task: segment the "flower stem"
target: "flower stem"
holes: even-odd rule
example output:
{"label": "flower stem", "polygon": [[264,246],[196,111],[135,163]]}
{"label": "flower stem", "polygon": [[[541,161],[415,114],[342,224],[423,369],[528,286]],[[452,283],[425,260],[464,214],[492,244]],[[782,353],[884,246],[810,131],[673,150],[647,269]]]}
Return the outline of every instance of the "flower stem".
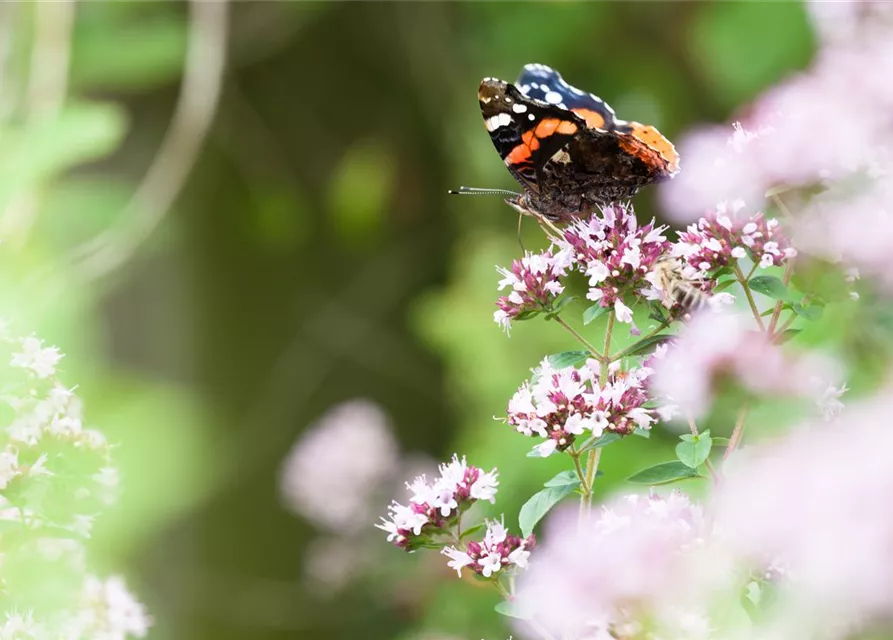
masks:
{"label": "flower stem", "polygon": [[600,459],[602,448],[598,447],[589,451],[586,468],[586,483],[588,490],[586,497],[587,505],[591,505],[593,493],[592,489],[596,475]]}
{"label": "flower stem", "polygon": [[[784,301],[780,300],[776,302],[769,325],[768,331],[771,337],[779,319],[784,303]],[[791,261],[789,260],[785,266],[785,268],[782,281],[786,288],[788,284],[789,284],[792,276],[793,266]]]}
{"label": "flower stem", "polygon": [[604,347],[603,351],[604,355],[602,360],[601,375],[603,378],[607,376],[607,370],[608,364],[612,361],[610,354],[612,335],[615,322],[615,313],[613,310],[609,312],[604,342]]}
{"label": "flower stem", "polygon": [[580,480],[582,493],[581,500],[582,501],[587,497],[590,492],[590,487],[587,482],[586,475],[580,463],[580,453],[573,448],[572,448],[569,453],[573,461],[576,473]]}
{"label": "flower stem", "polygon": [[745,277],[741,270],[739,265],[736,262],[734,266],[734,272],[743,289],[748,302],[754,317],[761,331],[766,331],[766,328],[763,322],[748,283],[748,277]]}
{"label": "flower stem", "polygon": [[773,336],[773,340],[778,340],[790,326],[797,317],[797,313],[792,313],[790,317],[774,332]]}
{"label": "flower stem", "polygon": [[592,345],[557,314],[552,317],[582,344],[586,347],[588,351],[592,354],[594,358],[600,361],[603,361],[603,356],[598,352],[596,348]]}
{"label": "flower stem", "polygon": [[739,446],[744,430],[746,421],[749,411],[749,404],[745,403],[741,408],[728,446],[723,458],[725,461],[729,458],[735,449]]}

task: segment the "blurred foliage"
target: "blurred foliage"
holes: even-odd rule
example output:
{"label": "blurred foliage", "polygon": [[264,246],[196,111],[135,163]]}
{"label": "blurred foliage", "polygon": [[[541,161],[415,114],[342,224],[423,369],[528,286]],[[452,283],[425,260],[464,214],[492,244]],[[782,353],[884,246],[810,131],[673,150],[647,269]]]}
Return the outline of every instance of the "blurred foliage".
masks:
{"label": "blurred foliage", "polygon": [[[498,596],[456,578],[435,559],[382,555],[386,577],[359,583],[328,600],[302,583],[301,562],[313,529],[282,510],[276,499],[277,466],[294,437],[329,405],[354,396],[372,397],[390,412],[405,448],[441,459],[458,450],[477,466],[501,468],[501,492],[491,517],[503,512],[514,527],[519,506],[560,468],[561,461],[525,458],[531,444],[496,421],[510,395],[544,355],[573,347],[558,327],[539,322],[518,325],[508,339],[491,320],[497,275],[493,267],[519,255],[514,214],[496,198],[446,198],[446,189],[460,184],[512,187],[480,121],[474,90],[483,75],[513,79],[524,62],[553,64],[574,84],[600,94],[625,118],[653,122],[671,138],[696,122],[725,120],[744,100],[808,63],[814,43],[799,3],[707,2],[615,3],[241,3],[231,5],[226,83],[210,136],[181,196],[155,233],[124,269],[92,283],[78,278],[74,253],[120,219],[171,120],[191,39],[190,4],[78,2],[71,34],[68,98],[45,112],[28,98],[40,20],[53,20],[53,9],[4,2],[0,16],[0,45],[4,46],[0,132],[0,224],[5,232],[2,311],[64,349],[68,379],[78,382],[90,416],[119,446],[126,493],[122,506],[97,528],[97,560],[108,569],[128,567],[157,621],[154,638],[416,638],[421,633],[452,633],[463,638],[504,638],[508,632],[492,609]],[[633,471],[671,457],[676,435],[656,431],[651,439],[629,438],[604,457],[598,495],[604,496]],[[541,243],[539,231],[526,224],[521,238],[528,249]],[[652,193],[636,199],[641,214],[650,218]],[[820,341],[828,328],[812,328],[802,338]],[[827,316],[816,327],[840,326]]]}

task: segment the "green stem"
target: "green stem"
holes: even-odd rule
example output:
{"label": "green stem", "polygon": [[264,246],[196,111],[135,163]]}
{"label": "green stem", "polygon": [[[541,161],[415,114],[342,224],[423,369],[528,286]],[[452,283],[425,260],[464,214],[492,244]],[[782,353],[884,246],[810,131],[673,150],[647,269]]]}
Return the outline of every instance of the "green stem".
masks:
{"label": "green stem", "polygon": [[591,504],[593,495],[592,487],[593,487],[600,459],[602,448],[600,447],[589,450],[586,468],[586,483],[588,490],[586,497],[587,508]]}
{"label": "green stem", "polygon": [[766,329],[759,312],[748,283],[748,277],[745,277],[740,268],[737,261],[734,266],[734,272],[738,281],[742,287],[754,317],[761,331],[765,331]]}
{"label": "green stem", "polygon": [[589,343],[586,339],[575,330],[565,321],[558,315],[551,316],[582,344],[586,347],[588,351],[592,354],[594,358],[600,361],[603,361],[603,357],[594,346]]}
{"label": "green stem", "polygon": [[[784,301],[778,300],[775,305],[768,328],[768,332],[770,336],[772,335],[778,322],[784,303]],[[785,266],[785,268],[782,281],[786,288],[791,280],[793,269],[792,262],[789,260]]]}
{"label": "green stem", "polygon": [[740,410],[733,432],[730,438],[730,442],[724,455],[724,460],[728,459],[736,448],[738,447],[743,436],[746,420],[749,410],[749,404],[745,403]]}
{"label": "green stem", "polygon": [[602,379],[606,377],[608,365],[612,360],[610,356],[611,341],[615,322],[615,313],[613,310],[609,312],[605,336],[601,372]]}
{"label": "green stem", "polygon": [[580,463],[580,453],[573,449],[569,452],[573,461],[576,474],[580,480],[582,493],[581,500],[583,500],[588,496],[591,491],[590,485],[587,482],[586,475]]}

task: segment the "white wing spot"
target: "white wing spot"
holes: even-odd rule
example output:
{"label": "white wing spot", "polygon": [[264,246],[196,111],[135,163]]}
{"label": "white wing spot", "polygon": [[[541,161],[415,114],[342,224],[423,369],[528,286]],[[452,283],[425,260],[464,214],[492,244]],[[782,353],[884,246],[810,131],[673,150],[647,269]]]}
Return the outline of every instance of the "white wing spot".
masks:
{"label": "white wing spot", "polygon": [[551,104],[559,104],[563,101],[561,95],[557,92],[551,90],[546,93],[545,97],[545,101]]}
{"label": "white wing spot", "polygon": [[528,117],[530,121],[534,121],[535,119],[534,113],[533,115],[532,113],[528,115]]}
{"label": "white wing spot", "polygon": [[502,126],[510,125],[513,121],[512,117],[507,113],[500,113],[485,120],[486,127],[490,132]]}
{"label": "white wing spot", "polygon": [[521,104],[514,104],[512,107],[513,112],[518,113],[523,113],[527,111],[527,107],[525,105]]}

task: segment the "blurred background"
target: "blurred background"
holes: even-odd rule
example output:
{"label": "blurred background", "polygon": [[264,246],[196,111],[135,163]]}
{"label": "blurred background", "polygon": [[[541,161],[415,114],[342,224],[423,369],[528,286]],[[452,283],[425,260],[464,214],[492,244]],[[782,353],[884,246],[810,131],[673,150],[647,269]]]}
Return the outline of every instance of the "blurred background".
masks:
{"label": "blurred background", "polygon": [[[726,121],[761,90],[809,64],[815,43],[806,10],[797,2],[474,3],[96,2],[0,2],[0,217],[3,313],[65,351],[64,377],[85,400],[87,419],[116,442],[125,493],[116,509],[97,523],[90,550],[101,571],[122,571],[157,620],[151,638],[241,639],[306,638],[506,638],[507,628],[493,610],[498,594],[456,578],[440,557],[406,556],[371,527],[392,497],[404,499],[401,482],[458,452],[480,467],[501,469],[498,502],[481,513],[516,526],[517,509],[562,463],[525,458],[531,443],[492,419],[544,354],[574,348],[560,329],[540,322],[518,324],[508,339],[491,319],[498,278],[495,268],[520,255],[516,215],[497,198],[450,198],[445,193],[458,185],[515,188],[483,128],[475,91],[484,75],[513,81],[523,64],[536,61],[557,67],[569,82],[607,99],[621,118],[651,123],[672,139],[696,123]],[[657,433],[617,444],[603,463],[602,494],[630,472],[667,457],[676,436]],[[660,217],[652,189],[635,198],[640,218]],[[525,224],[521,235],[527,249],[543,244],[536,225]]]}

